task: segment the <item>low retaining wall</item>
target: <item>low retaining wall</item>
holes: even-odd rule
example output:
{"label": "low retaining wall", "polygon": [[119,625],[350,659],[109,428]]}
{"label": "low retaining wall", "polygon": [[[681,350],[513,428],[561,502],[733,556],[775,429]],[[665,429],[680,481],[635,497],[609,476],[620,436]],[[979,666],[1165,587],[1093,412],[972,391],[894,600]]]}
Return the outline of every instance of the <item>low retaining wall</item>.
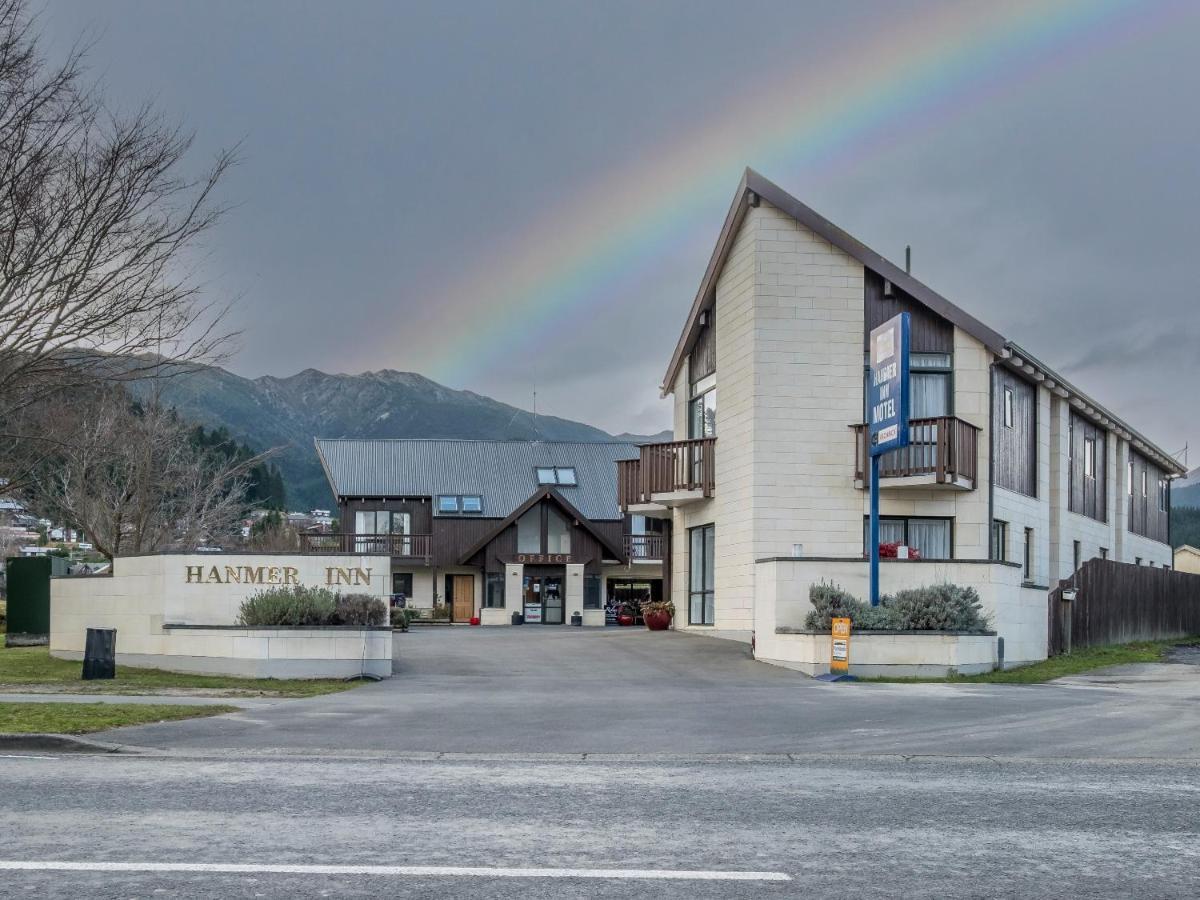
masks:
{"label": "low retaining wall", "polygon": [[[385,601],[390,561],[388,557],[306,556],[239,554],[165,555],[115,559],[112,575],[52,578],[50,606],[50,655],[63,659],[82,659],[87,627],[117,629],[117,665],[158,668],[180,672],[278,678],[342,678],[362,674],[384,678],[392,674],[392,641],[390,627],[329,626],[313,627],[246,627],[235,624],[240,602],[265,584],[296,583],[374,595]],[[198,566],[204,567],[200,576],[194,575]]]}
{"label": "low retaining wall", "polygon": [[[897,632],[863,630],[851,633],[849,674],[861,677],[942,677],[955,674],[976,674],[993,670],[998,665],[996,637],[994,633],[902,631]],[[760,661],[798,670],[814,676],[829,673],[831,633],[779,627],[770,646],[771,657],[756,652],[756,658]]]}
{"label": "low retaining wall", "polygon": [[[996,561],[953,560],[949,561],[882,560],[880,574],[881,592],[887,594],[903,589],[946,583],[975,588],[979,594],[983,610],[989,616],[991,629],[1004,639],[1004,667],[1010,667],[1043,660],[1047,657],[1046,589],[1023,585],[1020,565]],[[869,596],[869,563],[860,559],[774,558],[759,560],[755,567],[755,631],[758,656],[773,659],[787,654],[774,648],[778,629],[802,630],[811,605],[808,591],[813,584],[825,582],[837,585],[864,601]]]}
{"label": "low retaining wall", "polygon": [[[349,626],[271,628],[168,626],[163,629],[157,652],[149,653],[125,650],[132,642],[117,629],[117,664],[178,672],[263,678],[349,678],[361,675],[384,678],[392,675],[392,642],[390,626],[359,627]],[[52,655],[59,658],[82,660],[84,648],[68,649],[61,647],[51,649]]]}

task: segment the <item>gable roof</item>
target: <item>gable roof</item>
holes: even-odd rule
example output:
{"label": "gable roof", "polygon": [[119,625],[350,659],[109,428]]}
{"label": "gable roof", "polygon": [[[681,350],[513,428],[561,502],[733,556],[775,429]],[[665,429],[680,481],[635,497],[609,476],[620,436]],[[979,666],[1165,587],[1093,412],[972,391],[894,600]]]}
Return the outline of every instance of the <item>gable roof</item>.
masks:
{"label": "gable roof", "polygon": [[1183,475],[1186,470],[1170,455],[1047,368],[1043,366],[1009,340],[951,302],[757,172],[747,167],[743,174],[660,388],[662,397],[670,392],[684,361],[697,339],[701,314],[714,303],[717,281],[748,209],[765,200],[872,271],[890,281],[918,302],[976,339],[1012,369],[1045,385],[1070,401],[1072,406],[1106,428],[1111,428],[1169,472]]}
{"label": "gable roof", "polygon": [[480,495],[483,502],[482,518],[506,518],[539,488],[534,469],[547,466],[575,467],[578,486],[560,488],[562,494],[584,518],[595,520],[620,520],[622,516],[617,499],[616,461],[638,458],[639,452],[635,444],[622,442],[564,442],[486,441],[442,439],[315,439],[316,451],[336,497],[434,497],[440,495]]}
{"label": "gable roof", "polygon": [[589,519],[567,501],[553,488],[544,486],[533,494],[460,556],[459,564],[464,565],[475,555],[507,528],[517,521],[522,515],[539,502],[546,500],[556,505],[590,534],[606,549],[612,554],[611,558],[625,562],[624,552],[593,525]]}

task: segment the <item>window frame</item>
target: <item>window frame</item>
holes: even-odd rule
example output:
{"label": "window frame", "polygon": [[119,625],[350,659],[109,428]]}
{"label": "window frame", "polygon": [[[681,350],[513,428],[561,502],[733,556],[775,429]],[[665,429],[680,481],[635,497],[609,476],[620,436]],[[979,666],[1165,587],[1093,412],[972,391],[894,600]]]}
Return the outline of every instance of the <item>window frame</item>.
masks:
{"label": "window frame", "polygon": [[[464,495],[460,495],[459,500],[460,512],[464,514],[473,515],[481,515],[483,511],[482,495],[474,494],[468,494]],[[475,501],[476,509],[468,508],[468,501]]]}
{"label": "window frame", "polygon": [[1085,437],[1083,443],[1084,456],[1083,465],[1083,478],[1088,479],[1095,480],[1097,476],[1096,471],[1096,439],[1091,437]]}
{"label": "window frame", "polygon": [[1003,520],[993,519],[992,528],[992,549],[993,559],[999,561],[1007,561],[1008,522]]}
{"label": "window frame", "polygon": [[[903,543],[911,548],[910,523],[915,522],[945,522],[948,526],[948,540],[950,556],[946,557],[927,557],[922,553],[921,560],[931,559],[939,561],[949,561],[955,559],[955,518],[944,516],[930,516],[915,515],[911,516],[880,516],[880,523],[886,522],[904,522]],[[865,558],[869,558],[870,520],[869,516],[864,516],[864,538],[863,545]]]}
{"label": "window frame", "polygon": [[[714,626],[715,620],[715,522],[688,528],[688,625]],[[700,566],[701,580],[707,582],[708,572],[712,573],[712,583],[697,589],[694,583],[694,575],[696,568],[694,557],[696,542],[694,536],[700,534],[699,544],[701,552]],[[693,602],[696,597],[700,598],[701,621],[695,621],[693,614]],[[707,533],[712,533],[713,557],[713,564],[709,566]],[[704,621],[707,610],[712,609],[712,621]]]}
{"label": "window frame", "polygon": [[1003,389],[1003,421],[1004,427],[1011,429],[1014,428],[1014,393],[1010,387],[1005,386]]}
{"label": "window frame", "polygon": [[[439,515],[451,514],[459,512],[461,501],[460,495],[455,495],[439,494],[437,497],[437,511]],[[453,508],[447,508],[445,501],[453,501]]]}
{"label": "window frame", "polygon": [[[693,440],[716,437],[717,433],[716,424],[717,407],[716,390],[715,384],[695,394],[688,400],[688,438]],[[706,402],[711,396],[712,400],[712,412],[711,433],[707,433],[709,429],[709,421],[705,414]],[[695,409],[701,410],[698,420]]]}
{"label": "window frame", "polygon": [[[484,576],[484,587],[482,603],[482,608],[495,609],[506,609],[506,599],[505,595],[506,577],[504,572],[486,572]],[[498,592],[499,598],[499,603],[494,602]],[[499,589],[497,592],[493,590],[497,585]]]}
{"label": "window frame", "polygon": [[1034,529],[1025,526],[1024,533],[1024,539],[1023,578],[1026,583],[1032,583],[1034,579]]}

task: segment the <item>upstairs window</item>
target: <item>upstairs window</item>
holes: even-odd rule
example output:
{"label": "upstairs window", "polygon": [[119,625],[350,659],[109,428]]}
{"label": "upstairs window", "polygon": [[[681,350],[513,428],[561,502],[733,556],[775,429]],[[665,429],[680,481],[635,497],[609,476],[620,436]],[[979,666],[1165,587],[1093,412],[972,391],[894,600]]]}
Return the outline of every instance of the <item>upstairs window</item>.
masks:
{"label": "upstairs window", "polygon": [[1006,387],[1004,390],[1004,424],[1006,428],[1014,428],[1013,390]]}
{"label": "upstairs window", "polygon": [[1085,438],[1084,443],[1084,477],[1094,479],[1096,476],[1096,442],[1094,438]]}
{"label": "upstairs window", "polygon": [[578,484],[576,471],[575,467],[540,466],[535,468],[535,475],[539,486],[553,485],[566,486],[574,486]]}
{"label": "upstairs window", "polygon": [[459,506],[459,498],[454,495],[443,495],[438,497],[438,509],[439,513],[453,513],[458,512]]}
{"label": "upstairs window", "polygon": [[692,399],[689,403],[689,438],[694,439],[716,437],[716,387],[705,391]]}
{"label": "upstairs window", "polygon": [[1145,499],[1148,495],[1148,474],[1144,469],[1141,473],[1141,496]]}
{"label": "upstairs window", "polygon": [[465,513],[482,513],[482,498],[477,495],[464,495],[461,499],[461,511]]}
{"label": "upstairs window", "polygon": [[1158,481],[1158,507],[1159,511],[1164,512],[1168,511],[1169,484],[1167,478],[1160,478]]}
{"label": "upstairs window", "polygon": [[478,495],[440,495],[437,499],[437,510],[439,514],[454,514],[477,515],[482,513],[482,498]]}

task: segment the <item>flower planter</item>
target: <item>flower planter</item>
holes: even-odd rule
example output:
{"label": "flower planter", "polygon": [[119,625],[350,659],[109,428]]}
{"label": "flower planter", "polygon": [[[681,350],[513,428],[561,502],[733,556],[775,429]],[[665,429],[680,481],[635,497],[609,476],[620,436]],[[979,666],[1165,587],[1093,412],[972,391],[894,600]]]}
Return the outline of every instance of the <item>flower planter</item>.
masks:
{"label": "flower planter", "polygon": [[625,613],[619,613],[617,619],[618,626],[632,626],[634,623],[634,619],[633,615]]}
{"label": "flower planter", "polygon": [[480,617],[476,616],[472,616],[469,620],[469,624],[472,626],[480,626]]}
{"label": "flower planter", "polygon": [[671,622],[671,614],[667,612],[646,612],[643,617],[645,624],[648,630],[655,631],[667,630],[670,626]]}

